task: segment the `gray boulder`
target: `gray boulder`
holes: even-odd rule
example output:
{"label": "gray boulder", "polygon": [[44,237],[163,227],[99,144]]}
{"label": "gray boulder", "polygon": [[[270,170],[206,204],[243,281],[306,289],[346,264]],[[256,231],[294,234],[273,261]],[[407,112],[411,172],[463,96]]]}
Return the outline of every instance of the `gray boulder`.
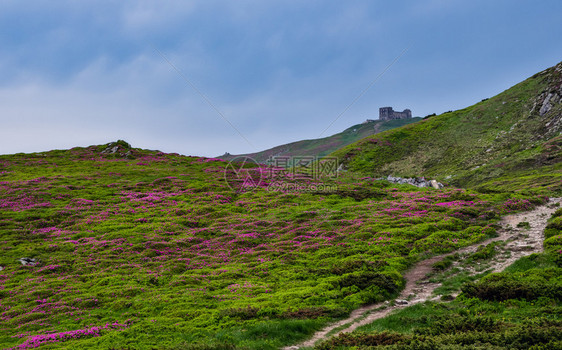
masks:
{"label": "gray boulder", "polygon": [[439,189],[445,186],[441,183],[434,180],[429,181],[422,177],[420,178],[408,178],[394,177],[389,175],[387,178],[379,178],[379,180],[386,180],[392,183],[401,184],[407,184],[422,188],[425,187],[432,187],[436,189]]}
{"label": "gray boulder", "polygon": [[438,189],[443,188],[443,184],[440,183],[435,180],[431,180],[430,183],[433,188]]}
{"label": "gray boulder", "polygon": [[23,257],[25,258],[20,258],[19,260],[23,266],[34,266],[38,264],[38,263],[37,259],[33,258],[29,258]]}

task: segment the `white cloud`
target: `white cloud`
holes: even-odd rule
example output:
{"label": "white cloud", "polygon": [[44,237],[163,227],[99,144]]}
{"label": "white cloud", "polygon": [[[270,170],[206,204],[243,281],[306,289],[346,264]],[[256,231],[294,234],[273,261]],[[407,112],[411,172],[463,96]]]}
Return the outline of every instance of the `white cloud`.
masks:
{"label": "white cloud", "polygon": [[[33,2],[32,11],[17,1],[0,3],[0,19],[16,18],[18,21],[0,21],[0,29],[11,34],[0,38],[0,44],[4,44],[0,59],[0,153],[43,150],[106,142],[119,138],[126,139],[135,146],[161,149],[165,151],[212,156],[225,152],[242,153],[254,151],[154,49],[160,50],[259,150],[300,139],[317,137],[405,47],[411,39],[415,44],[366,94],[327,131],[326,135],[333,134],[365,119],[376,117],[380,105],[392,105],[399,109],[410,107],[416,116],[468,105],[503,87],[513,59],[532,71],[523,54],[554,57],[559,50],[558,46],[541,44],[539,39],[548,37],[536,35],[537,41],[527,39],[525,51],[518,55],[492,47],[473,34],[473,30],[457,25],[459,20],[471,21],[462,11],[468,9],[475,13],[478,6],[457,1],[431,0],[397,5],[360,1],[352,3],[284,1],[157,1],[135,1]],[[557,34],[555,21],[544,21],[545,31]],[[481,55],[491,49],[505,56]],[[493,71],[499,61],[507,63]],[[479,35],[496,35],[487,30]]]}
{"label": "white cloud", "polygon": [[138,1],[125,2],[122,8],[122,24],[124,29],[130,34],[137,32],[146,33],[152,31],[160,31],[164,27],[168,27],[178,22],[187,20],[191,14],[193,14],[197,7],[197,2],[189,0],[182,1],[172,0],[161,0],[157,1],[144,0]]}

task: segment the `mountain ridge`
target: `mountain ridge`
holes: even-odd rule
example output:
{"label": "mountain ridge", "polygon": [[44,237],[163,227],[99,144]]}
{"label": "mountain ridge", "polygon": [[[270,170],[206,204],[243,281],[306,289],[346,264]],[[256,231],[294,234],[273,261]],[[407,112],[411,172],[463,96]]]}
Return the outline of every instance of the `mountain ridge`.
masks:
{"label": "mountain ridge", "polygon": [[562,62],[540,72],[493,97],[456,111],[448,112],[425,119],[419,123],[408,125],[365,138],[332,153],[347,169],[375,176],[391,175],[408,177],[417,176],[430,176],[457,186],[481,188],[481,190],[492,191],[498,186],[505,190],[515,190],[519,187],[528,185],[538,191],[562,191],[562,135]]}
{"label": "mountain ridge", "polygon": [[386,121],[376,120],[364,122],[360,124],[356,124],[339,133],[324,138],[300,140],[266,149],[267,150],[252,153],[233,155],[227,153],[217,157],[224,160],[231,160],[237,157],[249,157],[260,163],[264,163],[273,157],[296,156],[305,156],[322,157],[326,156],[340,148],[371,135],[422,120],[422,118],[416,117],[409,119],[402,119]]}

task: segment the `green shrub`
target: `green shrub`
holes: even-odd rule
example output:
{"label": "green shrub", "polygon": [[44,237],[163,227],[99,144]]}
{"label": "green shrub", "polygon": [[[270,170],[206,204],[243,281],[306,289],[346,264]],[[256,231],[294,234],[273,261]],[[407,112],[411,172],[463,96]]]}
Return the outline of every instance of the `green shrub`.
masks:
{"label": "green shrub", "polygon": [[523,222],[519,222],[517,225],[518,228],[530,229],[531,227],[530,223],[525,221],[521,221]]}
{"label": "green shrub", "polygon": [[485,246],[484,245],[480,245],[477,249],[477,251],[470,255],[467,259],[468,261],[481,260],[485,260],[493,258],[497,253],[497,252],[494,247],[498,244],[496,241]]}
{"label": "green shrub", "polygon": [[543,245],[546,251],[553,252],[559,251],[562,247],[562,234],[558,234],[560,235],[553,236],[545,240]]}
{"label": "green shrub", "polygon": [[494,301],[502,301],[510,299],[519,299],[534,300],[540,297],[544,297],[560,299],[562,295],[562,290],[559,284],[554,281],[549,281],[534,270],[530,270],[529,275],[501,273],[489,275],[477,282],[469,282],[462,286],[462,291],[465,296],[470,298],[473,297],[483,300]]}
{"label": "green shrub", "polygon": [[357,332],[355,333],[343,333],[338,336],[328,340],[315,347],[315,350],[331,350],[338,347],[349,346],[384,346],[403,343],[404,341],[409,340],[411,336],[404,335],[397,333],[384,332],[378,333],[369,333]]}
{"label": "green shrub", "polygon": [[380,260],[373,262],[368,261],[364,260],[353,260],[347,261],[334,265],[330,270],[331,274],[342,275],[348,273],[354,272],[360,270],[374,271],[384,266],[388,266],[388,262],[384,261],[385,260]]}
{"label": "green shrub", "polygon": [[452,265],[452,261],[447,259],[443,259],[445,260],[439,261],[437,262],[432,265],[433,270],[437,271],[441,271],[445,270],[451,266]]}
{"label": "green shrub", "polygon": [[197,343],[193,344],[183,343],[170,347],[166,347],[161,349],[168,350],[234,350],[240,349],[233,344],[224,343],[222,344],[212,344],[214,345]]}
{"label": "green shrub", "polygon": [[282,313],[281,317],[284,318],[307,319],[314,319],[322,317],[339,318],[346,316],[348,313],[346,309],[340,308],[329,309],[325,307],[306,307],[294,311],[290,310]]}
{"label": "green shrub", "polygon": [[220,315],[222,317],[228,316],[228,317],[241,319],[242,320],[247,320],[254,319],[258,317],[259,308],[255,307],[248,306],[244,308],[230,308],[221,310]]}
{"label": "green shrub", "polygon": [[558,234],[547,239],[543,243],[545,251],[551,255],[553,259],[557,266],[562,267],[562,234]]}
{"label": "green shrub", "polygon": [[552,218],[548,224],[547,225],[544,232],[545,238],[549,238],[556,235],[562,234],[562,216],[559,216]]}
{"label": "green shrub", "polygon": [[361,273],[355,273],[346,275],[338,280],[338,284],[340,288],[355,286],[361,290],[366,289],[371,286],[375,286],[390,293],[393,293],[399,290],[401,284],[396,275],[393,277],[386,274],[377,273],[373,272],[363,272]]}
{"label": "green shrub", "polygon": [[387,197],[386,192],[380,190],[374,189],[363,188],[353,189],[355,190],[344,189],[338,190],[334,193],[341,197],[345,197],[352,198],[357,201],[362,201],[366,199],[372,199],[381,200]]}
{"label": "green shrub", "polygon": [[458,316],[446,315],[439,318],[433,322],[432,322],[430,327],[415,330],[417,334],[436,335],[460,332],[489,331],[499,330],[499,322],[490,317],[468,316]]}

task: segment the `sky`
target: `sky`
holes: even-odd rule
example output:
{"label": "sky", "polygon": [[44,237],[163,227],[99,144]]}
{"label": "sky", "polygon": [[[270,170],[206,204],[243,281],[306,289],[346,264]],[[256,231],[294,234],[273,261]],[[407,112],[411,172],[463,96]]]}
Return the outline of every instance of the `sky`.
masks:
{"label": "sky", "polygon": [[3,0],[0,6],[0,154],[42,151],[100,144],[122,139],[137,147],[207,157],[254,152],[289,142],[334,134],[365,120],[378,118],[378,107],[391,106],[396,110],[411,109],[414,117],[463,108],[499,93],[534,74],[562,61],[562,2],[558,0],[530,1],[507,0],[317,1],[270,0],[200,1],[124,1]]}

